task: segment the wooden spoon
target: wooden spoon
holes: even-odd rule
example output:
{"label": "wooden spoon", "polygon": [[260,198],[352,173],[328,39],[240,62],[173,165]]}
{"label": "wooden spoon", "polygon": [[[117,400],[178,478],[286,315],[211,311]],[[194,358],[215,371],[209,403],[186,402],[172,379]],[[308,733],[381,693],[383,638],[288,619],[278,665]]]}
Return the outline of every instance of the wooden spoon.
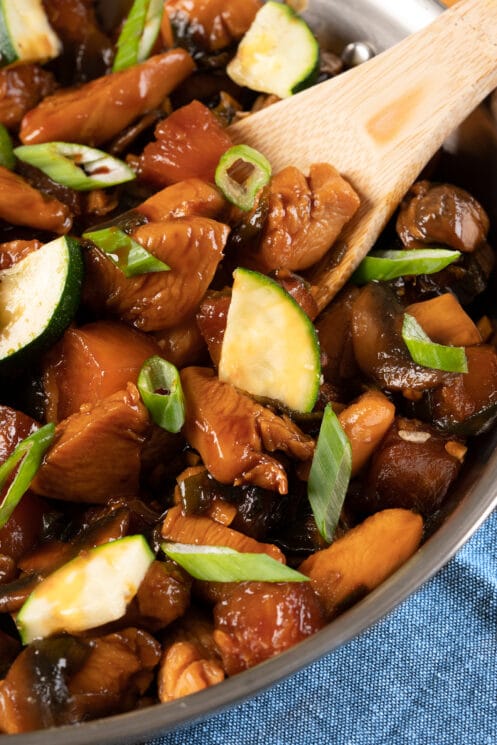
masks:
{"label": "wooden spoon", "polygon": [[292,164],[306,171],[312,162],[330,162],[350,181],[361,197],[361,206],[328,255],[311,276],[314,294],[320,310],[327,305],[371,248],[406,191],[446,138],[497,85],[497,0],[462,0],[431,24],[365,64],[250,116],[229,127],[235,143],[246,142],[266,154],[275,171]]}

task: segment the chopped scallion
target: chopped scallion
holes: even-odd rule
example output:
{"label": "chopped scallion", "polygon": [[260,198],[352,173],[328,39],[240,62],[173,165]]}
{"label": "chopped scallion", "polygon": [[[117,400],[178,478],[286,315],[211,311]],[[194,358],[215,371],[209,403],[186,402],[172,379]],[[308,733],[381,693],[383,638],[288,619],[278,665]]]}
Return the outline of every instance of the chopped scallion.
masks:
{"label": "chopped scallion", "polygon": [[182,428],[185,418],[185,410],[184,397],[178,370],[173,364],[156,355],[146,360],[139,373],[137,384],[141,397],[153,420],[157,425],[169,432],[176,433]]}
{"label": "chopped scallion", "polygon": [[221,156],[215,174],[215,183],[223,193],[227,200],[234,204],[242,210],[249,211],[254,205],[256,195],[269,181],[271,177],[271,167],[269,161],[258,151],[246,145],[238,145],[230,148]]}
{"label": "chopped scallion", "polygon": [[5,125],[0,123],[0,166],[12,171],[15,166],[15,159],[13,149],[13,145],[11,137]]}
{"label": "chopped scallion", "polygon": [[15,508],[28,488],[40,465],[43,457],[54,437],[55,425],[50,423],[36,431],[20,442],[12,453],[0,467],[0,490],[2,490],[10,477],[15,474],[0,505],[0,528],[6,524]]}
{"label": "chopped scallion", "polygon": [[307,582],[309,578],[264,553],[243,553],[227,547],[175,543],[167,542],[160,546],[165,554],[183,567],[190,575],[199,580],[219,582],[235,582],[250,581],[273,582]]}
{"label": "chopped scallion", "polygon": [[128,278],[134,276],[148,273],[168,271],[170,267],[158,259],[127,234],[116,226],[84,233],[83,238],[91,240],[99,249],[105,253]]}
{"label": "chopped scallion", "polygon": [[21,160],[37,168],[58,183],[78,191],[82,191],[113,186],[136,178],[135,172],[122,161],[100,150],[76,143],[58,142],[49,142],[40,144],[20,146],[14,149],[14,154]]}
{"label": "chopped scallion", "polygon": [[468,369],[466,355],[464,347],[447,346],[432,342],[414,317],[405,312],[402,329],[402,336],[413,360],[423,366],[448,372],[466,373]]}
{"label": "chopped scallion", "polygon": [[351,281],[357,284],[362,284],[373,280],[386,281],[403,276],[412,276],[424,274],[430,274],[440,271],[450,264],[458,260],[461,255],[460,251],[432,248],[427,249],[405,250],[394,250],[374,251],[365,257],[352,276]]}
{"label": "chopped scallion", "polygon": [[330,543],[339,520],[340,515],[350,480],[352,456],[350,443],[330,405],[326,405],[308,479],[308,496],[318,529],[323,538]]}
{"label": "chopped scallion", "polygon": [[148,58],[159,33],[165,0],[135,0],[130,10],[117,42],[117,51],[114,61],[112,71],[117,72],[128,68]]}

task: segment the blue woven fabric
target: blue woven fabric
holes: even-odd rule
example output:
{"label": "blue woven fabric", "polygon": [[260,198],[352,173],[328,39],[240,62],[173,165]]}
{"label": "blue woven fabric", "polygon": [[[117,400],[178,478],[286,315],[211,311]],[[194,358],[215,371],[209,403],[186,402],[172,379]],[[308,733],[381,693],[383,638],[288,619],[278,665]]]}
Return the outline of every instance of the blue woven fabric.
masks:
{"label": "blue woven fabric", "polygon": [[150,741],[148,745],[290,745],[497,745],[497,511],[486,522],[450,563],[420,590],[385,619],[353,641],[268,691],[229,711],[197,724]]}

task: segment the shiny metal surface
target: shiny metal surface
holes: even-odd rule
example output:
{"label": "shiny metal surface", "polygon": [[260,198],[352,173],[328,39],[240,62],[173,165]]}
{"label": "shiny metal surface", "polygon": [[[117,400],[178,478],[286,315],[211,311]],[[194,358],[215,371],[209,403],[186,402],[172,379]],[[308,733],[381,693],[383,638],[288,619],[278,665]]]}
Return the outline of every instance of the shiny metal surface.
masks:
{"label": "shiny metal surface", "polygon": [[[259,692],[348,641],[381,618],[440,569],[472,534],[497,504],[497,432],[479,440],[473,448],[471,461],[467,463],[442,525],[407,564],[376,590],[318,634],[278,657],[207,690],[179,701],[73,727],[11,736],[0,736],[0,745],[110,745],[142,742],[154,735],[209,716]],[[312,0],[307,17],[315,24],[321,38],[326,38],[340,52],[348,41],[360,40],[372,42],[379,52],[411,30],[416,30],[431,20],[441,9],[435,0],[339,0]],[[494,131],[489,132],[489,121],[484,114],[472,121],[470,141],[474,143],[476,133],[485,130],[480,145],[487,165],[490,147],[495,165],[493,179],[497,177],[497,138]],[[464,135],[455,135],[452,144],[453,150],[466,149]],[[479,151],[469,154],[478,161]]]}
{"label": "shiny metal surface", "polygon": [[373,43],[362,41],[355,41],[347,44],[344,48],[341,54],[341,58],[345,66],[348,68],[354,67],[370,60],[376,53],[375,49],[372,44]]}
{"label": "shiny metal surface", "polygon": [[348,41],[365,41],[371,43],[374,49],[378,52],[392,45],[405,36],[422,28],[435,18],[443,6],[435,0],[356,0],[310,0],[308,11],[304,14],[325,46],[339,52]]}

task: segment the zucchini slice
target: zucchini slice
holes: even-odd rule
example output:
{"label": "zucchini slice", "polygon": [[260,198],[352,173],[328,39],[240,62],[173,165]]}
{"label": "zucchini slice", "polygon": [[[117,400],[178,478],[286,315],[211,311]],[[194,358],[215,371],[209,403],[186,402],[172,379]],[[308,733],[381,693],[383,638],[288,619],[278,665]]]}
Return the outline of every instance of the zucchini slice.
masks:
{"label": "zucchini slice", "polygon": [[318,394],[321,374],[319,345],[315,328],[308,317],[293,298],[276,282],[263,274],[238,267],[234,273],[234,282],[219,366],[219,378],[251,394],[275,399],[295,411],[308,412],[312,410]]}
{"label": "zucchini slice", "polygon": [[308,25],[291,7],[281,3],[268,0],[257,13],[252,24],[240,42],[236,55],[227,66],[227,73],[237,84],[262,92],[276,95],[281,98],[285,98],[312,84],[317,76],[319,65],[319,45]]}
{"label": "zucchini slice", "polygon": [[32,641],[61,632],[75,633],[94,628],[122,617],[130,600],[134,597],[154,557],[153,553],[144,537],[140,535],[133,535],[99,546],[80,555],[62,566],[43,580],[30,595],[18,613],[16,621],[23,643],[28,644]]}
{"label": "zucchini slice", "polygon": [[61,42],[50,25],[41,0],[0,0],[0,67],[17,63],[38,62],[43,62],[57,57],[61,51]]}
{"label": "zucchini slice", "polygon": [[11,364],[24,362],[27,358],[51,345],[62,333],[73,318],[79,304],[83,273],[83,263],[79,241],[63,236],[32,252],[11,267],[0,272],[0,370],[2,371]]}

